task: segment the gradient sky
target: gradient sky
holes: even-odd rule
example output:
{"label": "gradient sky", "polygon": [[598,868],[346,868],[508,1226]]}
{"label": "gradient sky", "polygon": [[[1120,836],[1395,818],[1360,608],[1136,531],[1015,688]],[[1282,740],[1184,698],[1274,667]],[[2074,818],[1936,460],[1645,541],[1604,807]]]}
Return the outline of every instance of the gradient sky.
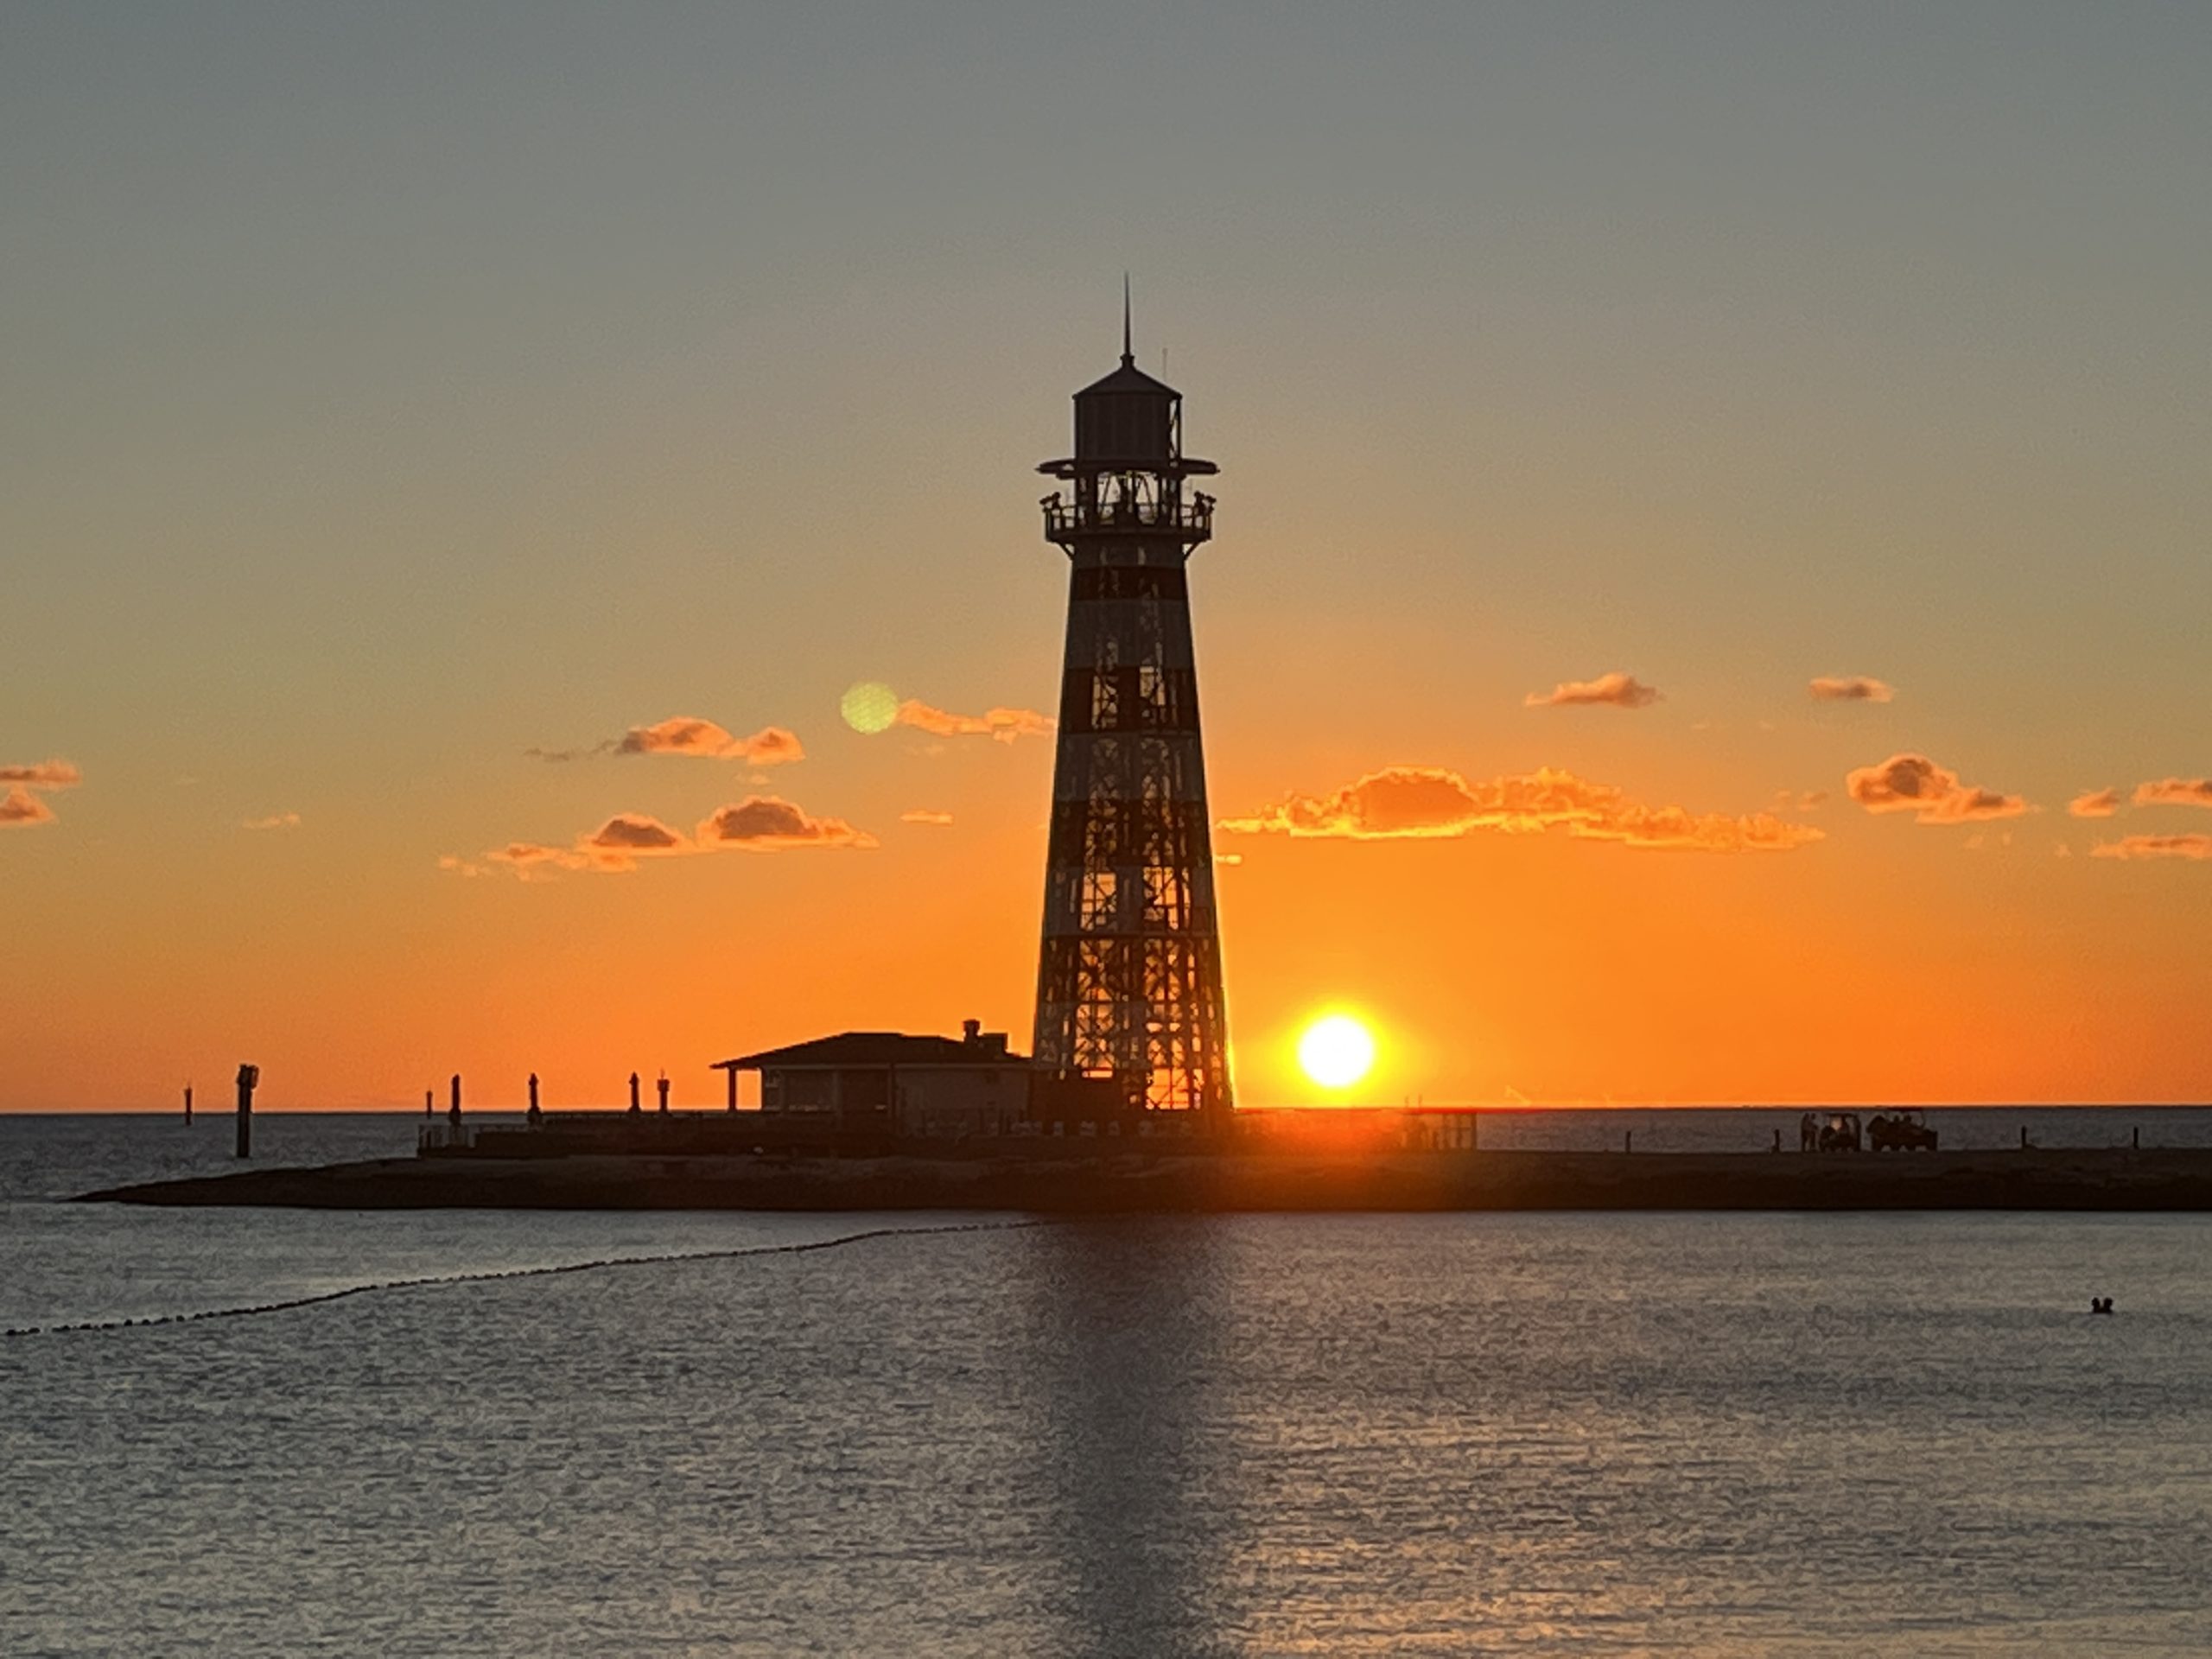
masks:
{"label": "gradient sky", "polygon": [[[1291,1044],[1315,1010],[1349,1004],[1382,1034],[1367,1099],[1718,1101],[2212,1099],[2212,11],[2200,5],[1039,5],[11,7],[0,31],[0,1109],[161,1107],[256,1058],[271,1108],[403,1103],[457,1069],[480,1101],[613,1102],[628,1071],[668,1069],[678,1104],[719,1101],[712,1058],[847,1027],[948,1031],[970,1014],[1028,1041],[1051,740],[925,729],[1055,703],[1065,560],[1039,537],[1035,461],[1066,451],[1069,392],[1112,365],[1122,270],[1135,272],[1140,359],[1185,391],[1190,447],[1223,463],[1217,537],[1192,572],[1217,848],[1237,1080],[1248,1104],[1309,1099]],[[581,839],[627,813],[696,841],[715,809],[754,798],[737,849],[611,862]],[[624,735],[678,715],[797,736],[804,757],[619,752]],[[840,720],[840,695],[870,680],[927,708],[873,737]],[[1553,688],[1612,674],[1662,695],[1552,705]],[[1894,696],[1816,700],[1815,677],[1870,677]]]}

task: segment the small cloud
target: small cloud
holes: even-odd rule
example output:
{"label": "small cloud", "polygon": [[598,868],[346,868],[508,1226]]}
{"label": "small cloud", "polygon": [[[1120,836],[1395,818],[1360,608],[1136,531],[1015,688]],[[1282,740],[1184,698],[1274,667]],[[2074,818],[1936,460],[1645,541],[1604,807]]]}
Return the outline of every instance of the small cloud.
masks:
{"label": "small cloud", "polygon": [[1887,703],[1894,699],[1894,689],[1882,680],[1865,676],[1841,676],[1838,677],[1815,677],[1808,682],[1808,695],[1815,701],[1868,702]]}
{"label": "small cloud", "polygon": [[808,847],[867,849],[878,845],[874,837],[836,817],[813,817],[794,804],[779,798],[753,796],[736,804],[721,807],[698,827],[698,840],[703,847],[731,847],[763,851]]}
{"label": "small cloud", "polygon": [[1819,790],[1796,791],[1784,788],[1777,792],[1772,810],[1778,812],[1806,812],[1816,810],[1828,800],[1828,791]]}
{"label": "small cloud", "polygon": [[2118,811],[2120,803],[2120,792],[2115,787],[2082,792],[2069,802],[2067,810],[2071,816],[2080,818],[2101,818],[2112,817]]}
{"label": "small cloud", "polygon": [[60,759],[50,759],[45,761],[24,765],[0,766],[0,784],[20,785],[36,790],[48,791],[73,787],[82,782],[81,771],[73,763]]}
{"label": "small cloud", "polygon": [[950,812],[914,808],[901,814],[899,822],[920,825],[949,826],[954,823],[954,817]]}
{"label": "small cloud", "polygon": [[651,726],[631,728],[614,747],[620,754],[677,754],[715,759],[741,759],[758,766],[769,766],[803,760],[804,749],[796,735],[784,728],[766,727],[747,737],[738,738],[712,721],[696,717],[672,717]]}
{"label": "small cloud", "polygon": [[25,827],[53,822],[56,816],[42,800],[22,787],[13,787],[0,802],[0,826]]}
{"label": "small cloud", "polygon": [[1010,708],[991,708],[980,716],[950,713],[911,698],[899,703],[893,721],[941,737],[985,736],[1009,743],[1023,736],[1050,736],[1056,728],[1056,721],[1034,710]]}
{"label": "small cloud", "polygon": [[2092,856],[2125,860],[2161,858],[2178,858],[2199,861],[2212,860],[2212,835],[2196,832],[2170,835],[2129,835],[2114,842],[2100,843],[2092,849]]}
{"label": "small cloud", "polygon": [[56,816],[40,797],[44,792],[73,788],[82,781],[82,772],[73,763],[56,758],[29,764],[0,766],[0,785],[9,785],[4,798],[0,798],[0,827],[28,827],[54,822]]}
{"label": "small cloud", "polygon": [[675,855],[696,850],[679,832],[644,814],[616,814],[567,848],[518,841],[486,853],[485,858],[526,878],[562,869],[620,873],[635,869],[638,857]]}
{"label": "small cloud", "polygon": [[766,727],[748,737],[737,737],[715,721],[695,716],[676,716],[649,726],[631,727],[623,735],[586,748],[553,749],[534,747],[524,750],[526,757],[559,764],[600,754],[634,755],[668,754],[696,758],[742,760],[764,768],[804,759],[804,748],[795,734],[779,727]]}
{"label": "small cloud", "polygon": [[1230,852],[1217,852],[1212,855],[1212,861],[1217,866],[1235,867],[1242,864],[1244,861],[1243,854]]}
{"label": "small cloud", "polygon": [[2018,817],[2030,810],[2024,798],[1962,784],[1957,775],[1919,753],[1899,753],[1875,766],[1855,769],[1846,779],[1848,796],[1870,812],[1912,811],[1920,823],[1946,824]]}
{"label": "small cloud", "polygon": [[242,821],[242,828],[250,830],[279,830],[298,828],[302,821],[300,814],[296,811],[286,811],[265,817]]}
{"label": "small cloud", "polygon": [[1613,671],[1590,681],[1560,682],[1550,693],[1529,693],[1524,698],[1524,706],[1532,708],[1586,705],[1599,705],[1630,709],[1642,709],[1661,699],[1662,692],[1637,680],[1632,675]]}
{"label": "small cloud", "polygon": [[2139,785],[2133,793],[2133,803],[2139,805],[2163,804],[2212,807],[2212,779],[2168,778]]}
{"label": "small cloud", "polygon": [[[874,848],[876,838],[838,818],[813,817],[794,804],[774,797],[752,797],[715,810],[690,836],[646,814],[617,813],[568,847],[518,841],[482,854],[482,859],[526,880],[541,879],[560,870],[624,874],[635,868],[639,859],[703,855],[728,849],[768,852],[802,848]],[[466,876],[480,873],[475,861],[448,855],[439,860],[441,868]]]}
{"label": "small cloud", "polygon": [[581,844],[594,849],[621,855],[664,853],[683,850],[687,843],[680,834],[651,817],[634,814],[619,814],[608,819]]}
{"label": "small cloud", "polygon": [[1746,815],[1693,814],[1678,806],[1653,807],[1634,800],[1619,789],[1553,769],[1474,782],[1447,768],[1401,766],[1370,773],[1327,796],[1293,795],[1251,817],[1221,821],[1224,831],[1363,840],[1459,838],[1479,830],[1532,834],[1562,826],[1573,838],[1613,841],[1637,848],[1733,852],[1791,849],[1825,838],[1821,830],[1786,822],[1767,811]]}

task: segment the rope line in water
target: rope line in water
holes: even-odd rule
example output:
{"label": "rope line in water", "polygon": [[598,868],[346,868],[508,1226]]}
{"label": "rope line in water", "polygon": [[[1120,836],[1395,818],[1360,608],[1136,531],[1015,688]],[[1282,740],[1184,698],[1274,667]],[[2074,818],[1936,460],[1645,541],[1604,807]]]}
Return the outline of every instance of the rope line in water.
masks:
{"label": "rope line in water", "polygon": [[597,1258],[582,1262],[374,1281],[326,1292],[265,1303],[111,1320],[94,1320],[9,1328],[0,1332],[0,1338],[11,1338],[175,1325],[205,1320],[240,1318],[296,1310],[370,1294],[552,1276],[638,1266],[663,1265],[817,1252],[887,1238],[930,1236],[1008,1230],[1051,1224],[1040,1218],[989,1223],[956,1224],[919,1228],[883,1228],[804,1243]]}

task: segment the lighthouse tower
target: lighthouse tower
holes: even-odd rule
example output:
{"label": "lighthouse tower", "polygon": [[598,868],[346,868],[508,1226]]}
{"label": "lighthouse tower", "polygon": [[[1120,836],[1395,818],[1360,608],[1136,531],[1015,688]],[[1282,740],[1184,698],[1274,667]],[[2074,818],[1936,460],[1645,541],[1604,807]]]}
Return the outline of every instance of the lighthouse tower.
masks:
{"label": "lighthouse tower", "polygon": [[1135,365],[1126,299],[1121,366],[1074,396],[1074,454],[1039,467],[1067,486],[1044,499],[1045,537],[1069,556],[1071,572],[1033,1048],[1039,1066],[1059,1076],[1110,1079],[1128,1107],[1179,1116],[1179,1128],[1209,1128],[1224,1121],[1232,1103],[1219,940],[1186,575],[1190,553],[1210,537],[1214,499],[1185,484],[1217,468],[1181,452],[1180,394]]}

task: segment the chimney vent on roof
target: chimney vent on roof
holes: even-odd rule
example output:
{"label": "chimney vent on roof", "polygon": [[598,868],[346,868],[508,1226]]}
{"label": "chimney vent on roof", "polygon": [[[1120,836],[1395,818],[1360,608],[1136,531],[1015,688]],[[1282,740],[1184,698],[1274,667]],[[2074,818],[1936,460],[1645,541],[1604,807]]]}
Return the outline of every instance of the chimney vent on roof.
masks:
{"label": "chimney vent on roof", "polygon": [[963,1020],[963,1040],[970,1046],[977,1046],[982,1028],[980,1020],[971,1018]]}

